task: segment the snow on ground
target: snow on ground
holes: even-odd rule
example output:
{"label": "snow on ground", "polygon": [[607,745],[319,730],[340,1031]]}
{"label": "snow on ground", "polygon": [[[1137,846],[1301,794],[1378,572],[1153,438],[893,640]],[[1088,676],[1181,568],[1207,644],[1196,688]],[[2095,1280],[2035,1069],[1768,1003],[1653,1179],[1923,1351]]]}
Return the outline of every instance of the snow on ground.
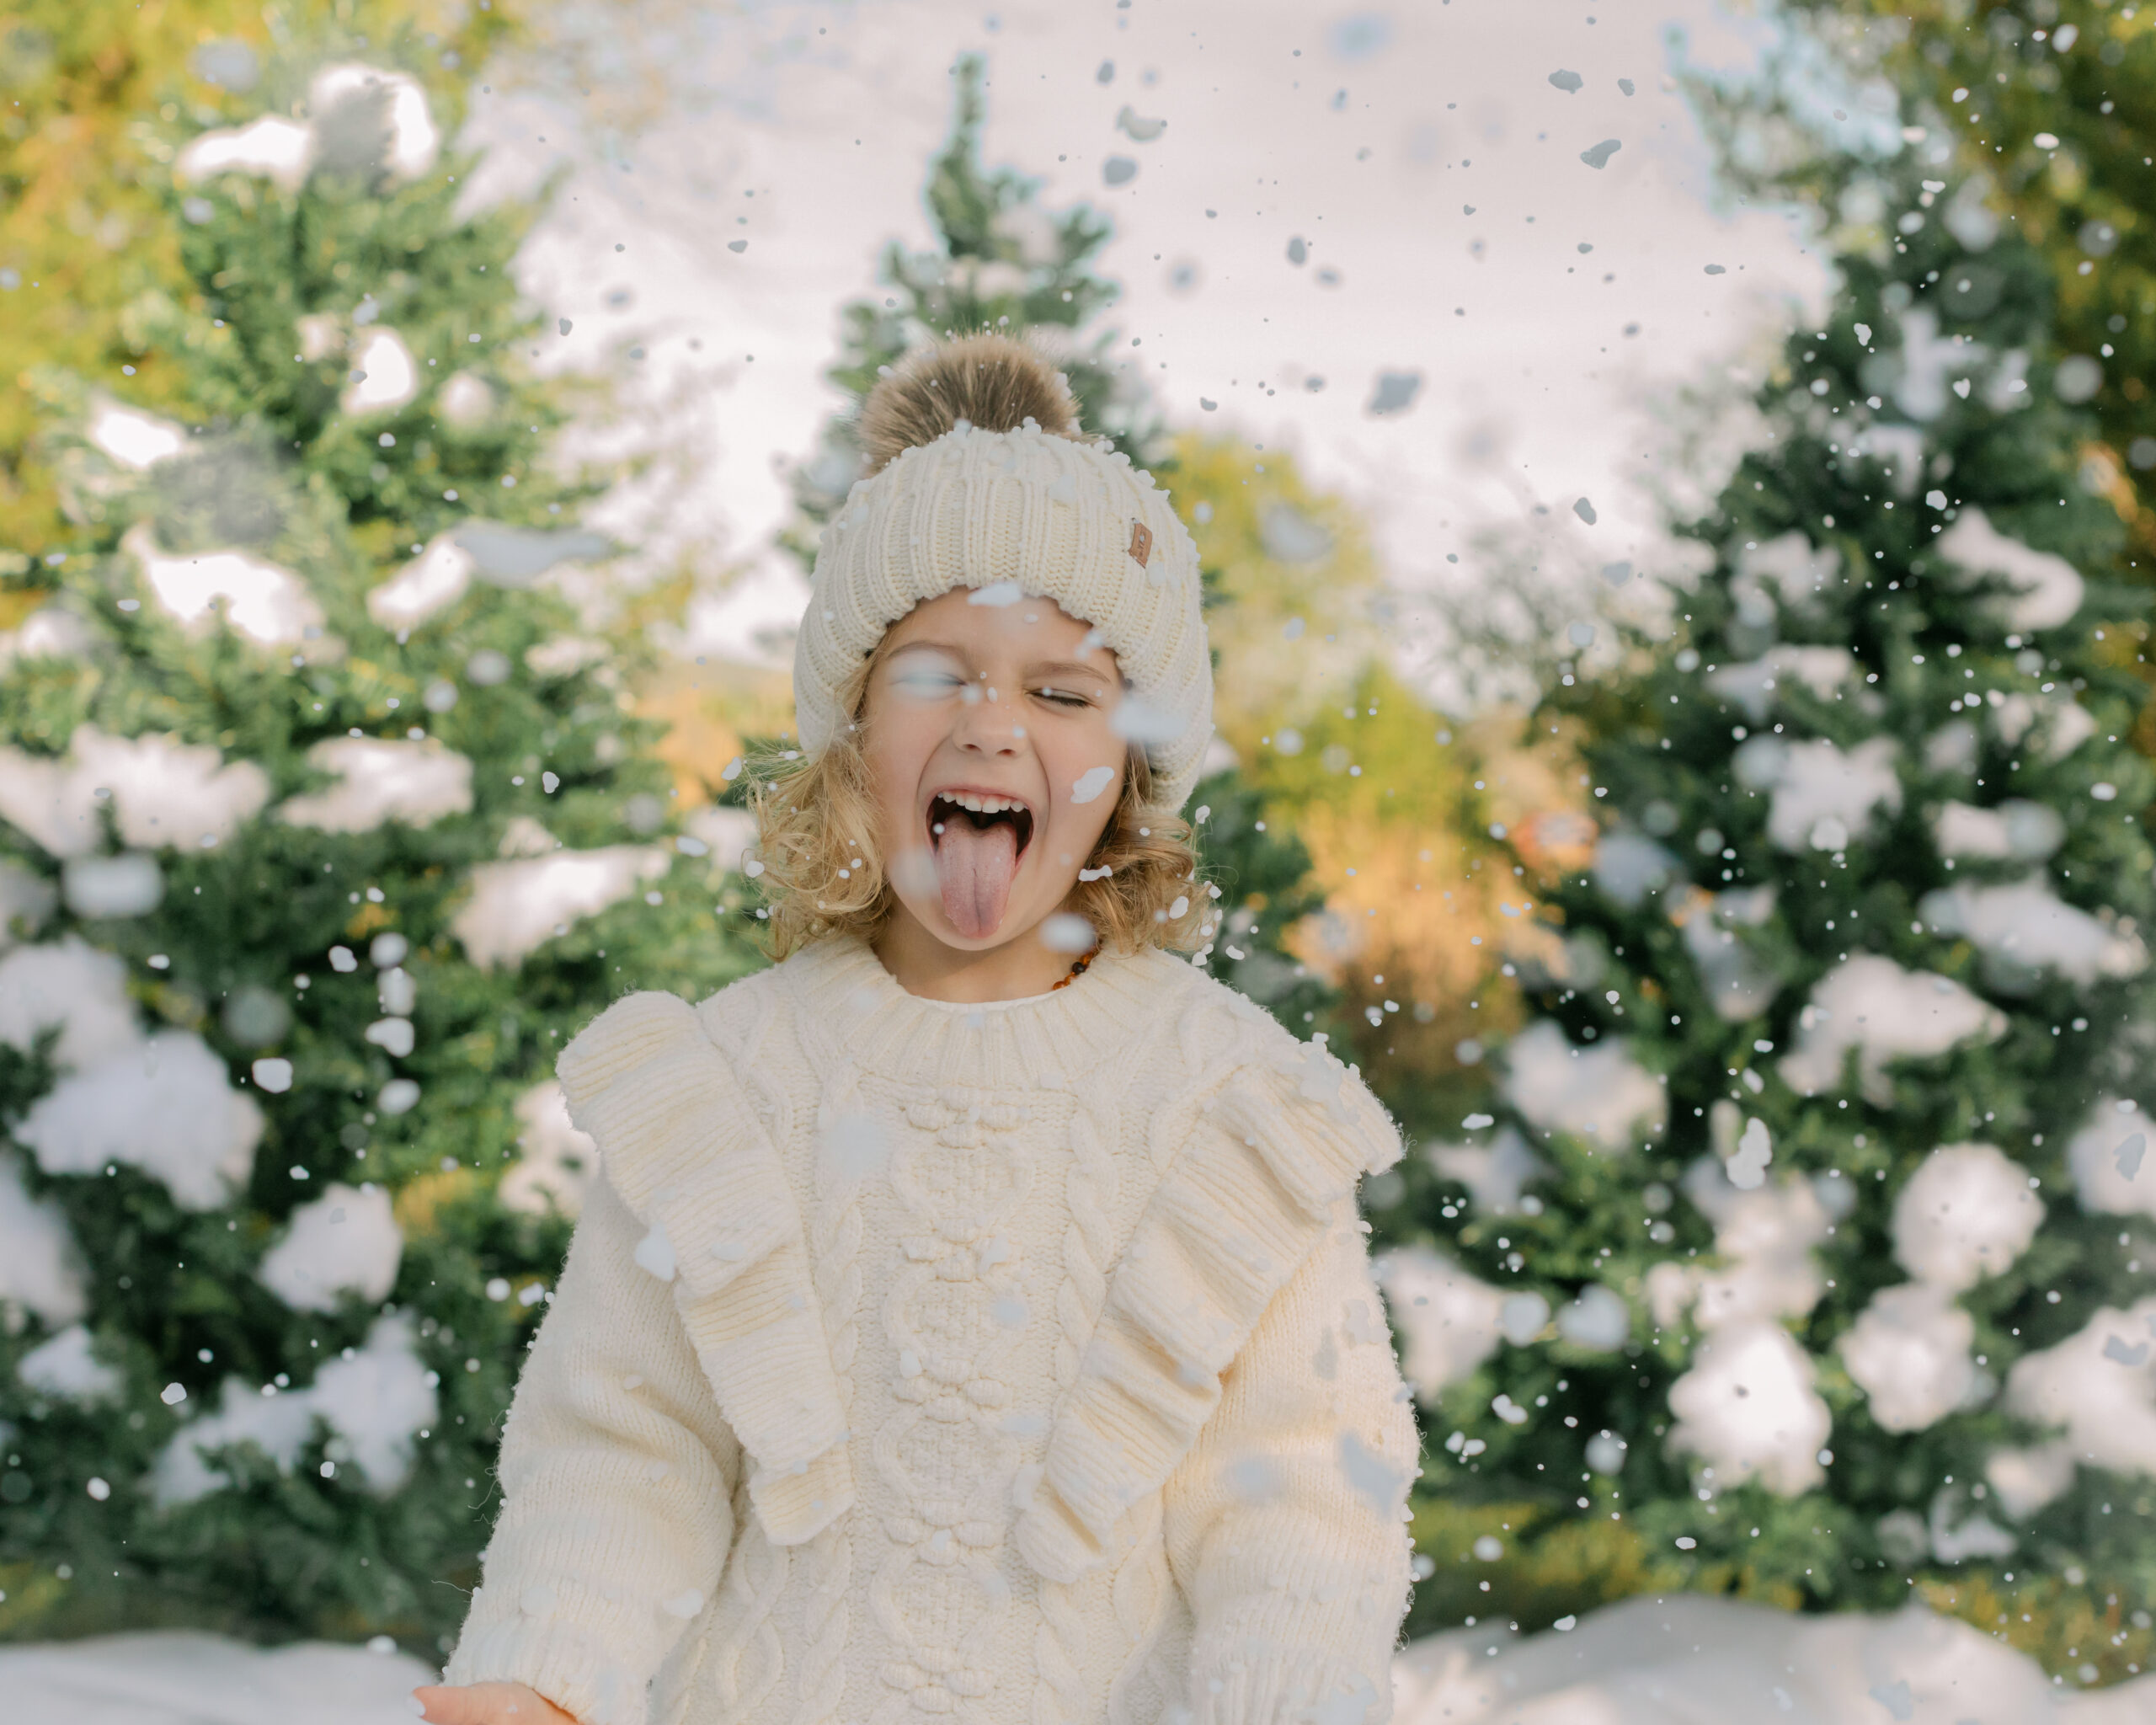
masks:
{"label": "snow on ground", "polygon": [[72,1643],[0,1648],[0,1690],[7,1693],[10,1725],[410,1725],[409,1690],[436,1675],[416,1659],[396,1652],[307,1642],[271,1651],[244,1648],[218,1637],[187,1632],[102,1637]]}
{"label": "snow on ground", "polygon": [[[1968,1626],[1913,1605],[1893,1616],[1800,1616],[1723,1599],[1641,1596],[1537,1635],[1521,1637],[1492,1627],[1461,1628],[1412,1642],[1394,1663],[1394,1725],[1699,1725],[1764,1719],[1796,1725],[2131,1725],[2156,1712],[2156,1675],[2105,1690],[2077,1694],[2052,1682],[2031,1660]],[[403,1653],[312,1643],[262,1651],[207,1635],[160,1633],[0,1649],[0,1690],[9,1696],[9,1725],[405,1725],[409,1690],[435,1674]]]}
{"label": "snow on ground", "polygon": [[2156,1676],[2096,1694],[2072,1694],[2052,1684],[2031,1660],[1969,1626],[1913,1606],[1891,1616],[1802,1616],[1716,1598],[1641,1596],[1590,1616],[1569,1630],[1522,1637],[1486,1627],[1449,1632],[1412,1643],[1395,1662],[1395,1725],[1730,1725],[1756,1720],[1792,1725],[2130,1725],[2156,1711]]}

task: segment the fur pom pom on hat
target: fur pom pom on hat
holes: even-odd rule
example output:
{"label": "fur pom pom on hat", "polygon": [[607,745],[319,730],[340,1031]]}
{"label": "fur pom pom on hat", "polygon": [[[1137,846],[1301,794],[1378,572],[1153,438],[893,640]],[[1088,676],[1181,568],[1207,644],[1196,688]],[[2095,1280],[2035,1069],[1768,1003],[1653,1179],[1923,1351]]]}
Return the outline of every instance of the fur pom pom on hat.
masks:
{"label": "fur pom pom on hat", "polygon": [[797,718],[804,751],[819,753],[846,722],[835,692],[891,626],[920,603],[963,586],[985,602],[1038,595],[1095,628],[1131,685],[1117,717],[1123,734],[1145,750],[1153,772],[1153,807],[1172,814],[1189,796],[1212,733],[1212,682],[1195,543],[1150,475],[1081,430],[1066,381],[1043,355],[1007,336],[983,333],[918,350],[879,380],[862,409],[858,428],[869,468],[823,531],[794,657]]}

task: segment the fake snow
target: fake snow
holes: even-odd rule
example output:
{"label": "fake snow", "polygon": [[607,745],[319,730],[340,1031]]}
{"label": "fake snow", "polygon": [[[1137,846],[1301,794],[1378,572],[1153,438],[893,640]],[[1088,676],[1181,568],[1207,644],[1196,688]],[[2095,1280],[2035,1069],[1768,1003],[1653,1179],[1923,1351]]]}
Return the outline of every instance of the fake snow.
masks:
{"label": "fake snow", "polygon": [[1944,1288],[1917,1281],[1881,1290],[1838,1344],[1848,1374],[1866,1393],[1873,1418],[1888,1432],[1923,1430],[1961,1405],[1977,1386],[1977,1370],[1973,1361],[1974,1321]]}
{"label": "fake snow", "polygon": [[2101,920],[2062,901],[2040,877],[2032,876],[2020,882],[1987,887],[1961,885],[1926,894],[1917,911],[1924,923],[1943,934],[1967,936],[1984,954],[1987,980],[2001,991],[2025,992],[2034,987],[2040,972],[2052,969],[2085,986],[2100,978],[2132,976],[2146,965],[2148,954],[2139,938],[2117,934]]}
{"label": "fake snow", "polygon": [[2084,595],[2084,579],[2064,558],[2034,549],[1998,531],[1980,508],[1964,505],[1953,525],[1935,541],[1935,549],[1945,560],[1973,577],[1994,576],[2004,581],[2013,593],[2001,608],[2000,621],[2008,628],[2024,633],[2060,627],[2079,611]]}
{"label": "fake snow", "polygon": [[[1636,1597],[1532,1636],[1483,1626],[1415,1640],[1395,1657],[1391,1675],[1393,1725],[1574,1725],[1622,1719],[1624,1725],[1694,1725],[1700,1721],[1787,1720],[1790,1725],[1945,1725],[1974,1717],[1988,1725],[2136,1725],[2156,1708],[2156,1676],[2083,1695],[2052,1685],[2032,1660],[1972,1627],[1913,1605],[1893,1615],[1800,1615],[1728,1599],[1683,1595]],[[203,1633],[163,1632],[0,1648],[0,1685],[9,1696],[11,1725],[410,1725],[409,1690],[436,1680],[433,1670],[385,1643],[366,1648],[310,1642],[265,1650]]]}
{"label": "fake snow", "polygon": [[2125,1311],[2101,1307],[2084,1329],[2052,1348],[2018,1360],[2009,1375],[2006,1402],[2009,1410],[2041,1426],[2062,1429],[2073,1460],[2120,1472],[2156,1474],[2156,1296],[2150,1296]]}
{"label": "fake snow", "polygon": [[0,670],[8,669],[19,660],[48,658],[70,659],[81,657],[90,647],[94,638],[78,616],[61,604],[47,604],[29,613],[13,631],[0,632]]}
{"label": "fake snow", "polygon": [[2055,852],[2064,838],[2064,820],[2048,805],[2023,799],[2011,799],[1989,809],[1950,800],[1938,810],[1934,821],[1935,841],[1943,856],[2040,862]]}
{"label": "fake snow", "polygon": [[1634,1598],[1583,1617],[1573,1626],[1522,1637],[1498,1626],[1456,1630],[1412,1642],[1394,1659],[1394,1725],[1692,1725],[1696,1722],[1783,1721],[1796,1725],[1945,1725],[1976,1719],[1986,1725],[2130,1725],[2156,1708],[2156,1676],[2096,1693],[2073,1694],[2054,1685],[2033,1660],[1969,1626],[1912,1605],[1891,1616],[1795,1614],[1731,1599],[1683,1595]]}
{"label": "fake snow", "polygon": [[89,441],[116,463],[140,472],[187,447],[187,431],[183,425],[100,395],[93,400],[84,431]]}
{"label": "fake snow", "polygon": [[422,87],[410,75],[355,62],[343,62],[322,68],[311,83],[305,109],[313,119],[304,122],[268,115],[243,126],[203,131],[179,152],[174,175],[184,182],[200,182],[229,172],[268,179],[288,192],[298,191],[319,164],[350,168],[379,165],[404,180],[416,179],[433,166],[441,139]]}
{"label": "fake snow", "polygon": [[11,1725],[413,1725],[408,1696],[414,1687],[438,1680],[435,1671],[384,1640],[375,1648],[313,1642],[260,1649],[207,1633],[167,1632],[99,1637],[62,1643],[0,1648],[0,1687],[8,1696]]}
{"label": "fake snow", "polygon": [[1885,1066],[1896,1057],[1936,1055],[1968,1039],[1994,1040],[2006,1029],[2005,1015],[1949,979],[1929,972],[1909,972],[1884,957],[1862,953],[1843,963],[1821,980],[1800,1016],[1796,1047],[1778,1065],[1782,1080],[1803,1096],[1832,1092],[1840,1087],[1844,1055],[1857,1050],[1860,1087],[1866,1100],[1881,1108],[1892,1105],[1893,1092]]}
{"label": "fake snow", "polygon": [[1089,769],[1073,782],[1070,793],[1072,803],[1079,804],[1087,804],[1097,798],[1118,777],[1115,769],[1104,766],[1097,766]]}
{"label": "fake snow", "polygon": [[1770,734],[1753,737],[1739,746],[1732,761],[1733,769],[1747,787],[1773,793],[1766,829],[1772,842],[1785,851],[1799,853],[1812,848],[1838,850],[1867,833],[1875,809],[1899,809],[1902,788],[1894,766],[1899,747],[1891,737],[1873,737],[1845,752],[1824,739],[1792,745]]}
{"label": "fake snow", "polygon": [[230,1086],[224,1062],[191,1032],[162,1031],[107,1055],[65,1078],[32,1106],[13,1134],[49,1174],[97,1173],[109,1162],[135,1165],[160,1180],[182,1207],[200,1211],[227,1202],[230,1188],[245,1181],[264,1124],[253,1099]]}
{"label": "fake snow", "polygon": [[410,349],[400,335],[392,329],[379,327],[369,329],[349,359],[348,384],[340,398],[340,409],[348,415],[358,416],[390,411],[410,401],[419,392],[418,366]]}
{"label": "fake snow", "polygon": [[1812,1252],[1825,1238],[1832,1217],[1813,1184],[1793,1176],[1748,1190],[1733,1185],[1718,1159],[1705,1156],[1691,1164],[1684,1183],[1686,1196],[1716,1226],[1715,1266],[1666,1260],[1652,1267],[1646,1279],[1649,1308],[1657,1325],[1669,1329],[1689,1307],[1697,1327],[1705,1332],[1740,1324],[1803,1317],[1813,1309],[1824,1291],[1823,1279]]}
{"label": "fake snow", "polygon": [[1487,1145],[1437,1145],[1426,1152],[1432,1165],[1440,1172],[1466,1185],[1475,1210],[1485,1215],[1508,1215],[1518,1211],[1524,1187],[1549,1171],[1549,1165],[1534,1154],[1518,1132],[1508,1124]]}
{"label": "fake snow", "polygon": [[485,862],[472,869],[471,897],[452,921],[452,929],[473,963],[483,968],[516,964],[556,934],[558,928],[604,910],[634,892],[641,883],[664,876],[670,864],[666,852],[655,846],[623,845],[581,852],[558,852],[543,857]]}
{"label": "fake snow", "polygon": [[1820,700],[1831,700],[1839,686],[1854,680],[1857,663],[1849,651],[1841,648],[1778,644],[1757,660],[1723,665],[1705,677],[1709,691],[1739,706],[1753,724],[1763,722],[1777,704],[1779,696],[1794,684],[1801,686]]}
{"label": "fake snow", "polygon": [[1625,909],[1636,909],[1649,890],[1661,889],[1680,873],[1676,857],[1666,847],[1640,834],[1620,830],[1604,835],[1596,845],[1592,867],[1597,886],[1604,895]]}
{"label": "fake snow", "polygon": [[28,1054],[45,1032],[58,1029],[51,1057],[62,1070],[77,1069],[131,1044],[136,1036],[135,1017],[126,992],[126,966],[117,956],[93,948],[72,934],[56,943],[22,947],[0,959],[0,1041]]}
{"label": "fake snow", "polygon": [[225,1478],[203,1451],[241,1443],[253,1443],[283,1473],[290,1474],[312,1437],[318,1418],[327,1425],[350,1460],[375,1493],[386,1495],[401,1486],[410,1471],[413,1436],[435,1419],[439,1407],[430,1374],[414,1350],[412,1321],[399,1312],[376,1319],[363,1348],[323,1365],[312,1386],[270,1395],[233,1377],[224,1381],[217,1412],[199,1417],[181,1428],[160,1455],[152,1480],[152,1494],[161,1504],[188,1503],[224,1487]]}
{"label": "fake snow", "polygon": [[31,1197],[12,1157],[0,1156],[0,1319],[10,1319],[19,1307],[35,1313],[50,1327],[68,1325],[85,1315],[88,1310],[83,1270],[63,1211],[51,1200]]}
{"label": "fake snow", "polygon": [[1678,1419],[1667,1440],[1672,1451],[1694,1454],[1713,1469],[1719,1487],[1755,1478],[1776,1494],[1793,1497],[1819,1484],[1824,1475],[1817,1456],[1832,1429],[1829,1409],[1816,1391],[1813,1362],[1778,1322],[1761,1321],[1731,1324],[1706,1334],[1694,1354],[1694,1365],[1672,1385],[1668,1404]]}
{"label": "fake snow", "polygon": [[368,591],[366,604],[371,617],[387,628],[412,628],[461,598],[467,589],[477,560],[450,532],[437,534],[423,552],[403,566],[396,574]]}
{"label": "fake snow", "polygon": [[599,1162],[597,1144],[570,1121],[562,1087],[551,1078],[523,1092],[514,1107],[519,1125],[520,1160],[507,1172],[497,1190],[498,1200],[506,1208],[522,1214],[545,1215],[551,1203],[572,1219],[580,1214],[584,1194]]}
{"label": "fake snow", "polygon": [[1503,1298],[1500,1291],[1471,1275],[1447,1254],[1419,1244],[1380,1254],[1372,1267],[1393,1315],[1393,1329],[1401,1340],[1401,1372],[1425,1402],[1434,1402],[1445,1386],[1470,1374],[1495,1350],[1499,1338]]}
{"label": "fake snow", "polygon": [[81,1323],[76,1322],[23,1357],[17,1367],[17,1374],[27,1386],[46,1395],[79,1403],[109,1402],[118,1399],[124,1386],[124,1375],[114,1366],[94,1357],[89,1331]]}
{"label": "fake snow", "polygon": [[17,864],[0,859],[0,953],[5,953],[17,943],[19,926],[22,935],[34,935],[49,916],[58,899],[51,882]]}
{"label": "fake snow", "polygon": [[2043,1220],[2044,1209],[2020,1165],[1988,1144],[1963,1143],[1935,1149],[1910,1178],[1897,1198],[1892,1221],[1895,1257],[1911,1276],[1954,1294],[1973,1288],[1983,1276],[2003,1273],[2030,1243]]}
{"label": "fake snow", "polygon": [[218,627],[221,617],[240,633],[264,645],[294,645],[307,640],[310,628],[320,634],[324,616],[298,574],[237,550],[170,556],[158,548],[148,522],[137,521],[123,537],[120,548],[139,563],[163,607],[195,633],[206,633]]}
{"label": "fake snow", "polygon": [[263,116],[243,126],[205,131],[195,137],[179,152],[174,165],[175,178],[183,183],[197,183],[227,172],[269,179],[287,192],[296,192],[304,184],[312,167],[314,140],[311,126],[273,115]]}
{"label": "fake snow", "polygon": [[259,1268],[260,1279],[287,1306],[296,1311],[331,1311],[349,1295],[375,1305],[387,1298],[395,1284],[403,1244],[386,1189],[377,1187],[359,1189],[333,1183],[320,1198],[294,1210],[284,1238],[266,1254]]}
{"label": "fake snow", "polygon": [[1792,530],[1741,553],[1734,585],[1740,601],[1751,595],[1764,598],[1769,584],[1774,587],[1782,606],[1801,611],[1807,601],[1839,575],[1843,561],[1838,547],[1829,545],[1815,547],[1802,531]]}
{"label": "fake snow", "polygon": [[2070,1141],[2067,1158],[2082,1208],[2091,1212],[2119,1215],[2141,1214],[2156,1217],[2156,1166],[2147,1155],[2156,1128],[2135,1103],[2121,1103],[2107,1095],[2092,1110],[2089,1124]]}
{"label": "fake snow", "polygon": [[467,812],[472,807],[471,761],[430,739],[419,741],[347,737],[327,740],[309,749],[307,761],[314,770],[335,776],[339,782],[323,791],[288,799],[278,809],[279,818],[290,824],[334,833],[367,832],[392,820],[420,829],[446,815]]}
{"label": "fake snow", "polygon": [[53,857],[72,857],[99,849],[104,833],[100,810],[109,806],[121,841],[138,847],[195,846],[223,841],[259,810],[269,797],[270,783],[261,768],[249,761],[227,762],[215,746],[186,745],[175,736],[112,737],[88,724],[76,728],[66,757],[37,756],[11,748],[0,748],[0,814]]}
{"label": "fake snow", "polygon": [[1509,1044],[1504,1092],[1509,1103],[1525,1120],[1546,1132],[1563,1131],[1586,1137],[1602,1151],[1624,1151],[1642,1139],[1659,1135],[1666,1119],[1667,1097],[1663,1089],[1633,1059],[1624,1039],[1615,1039],[1583,1048],[1573,1045],[1558,1023],[1545,1019],[1530,1027]]}

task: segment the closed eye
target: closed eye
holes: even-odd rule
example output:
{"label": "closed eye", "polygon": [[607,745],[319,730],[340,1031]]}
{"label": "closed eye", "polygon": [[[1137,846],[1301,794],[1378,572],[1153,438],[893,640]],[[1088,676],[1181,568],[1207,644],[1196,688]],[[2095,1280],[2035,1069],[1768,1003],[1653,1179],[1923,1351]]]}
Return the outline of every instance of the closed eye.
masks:
{"label": "closed eye", "polygon": [[954,674],[922,667],[902,671],[893,678],[891,686],[895,692],[919,699],[932,699],[947,696],[963,686],[964,680]]}
{"label": "closed eye", "polygon": [[1086,697],[1075,692],[1059,689],[1050,686],[1043,686],[1033,691],[1037,696],[1066,707],[1081,708],[1089,706],[1092,703]]}

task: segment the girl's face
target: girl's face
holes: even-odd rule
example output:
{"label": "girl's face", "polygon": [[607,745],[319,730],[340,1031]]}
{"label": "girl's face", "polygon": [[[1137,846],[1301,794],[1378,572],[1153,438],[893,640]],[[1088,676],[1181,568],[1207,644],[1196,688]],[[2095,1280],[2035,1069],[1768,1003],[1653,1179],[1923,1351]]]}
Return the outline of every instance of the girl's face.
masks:
{"label": "girl's face", "polygon": [[1088,628],[1049,600],[1022,595],[1011,603],[974,603],[974,592],[960,588],[923,603],[892,627],[867,691],[865,756],[874,782],[881,843],[897,911],[948,948],[982,953],[1027,935],[1066,900],[1121,797],[1129,746],[1111,724],[1123,690],[1116,660]]}

